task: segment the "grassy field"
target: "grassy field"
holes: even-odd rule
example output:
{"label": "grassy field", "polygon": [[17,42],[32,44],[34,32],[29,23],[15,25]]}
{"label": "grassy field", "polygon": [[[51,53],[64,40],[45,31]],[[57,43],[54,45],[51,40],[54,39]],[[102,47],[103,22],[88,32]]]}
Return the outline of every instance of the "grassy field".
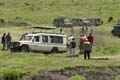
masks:
{"label": "grassy field", "polygon": [[[120,46],[120,38],[112,36],[111,31],[113,27],[113,26],[119,18],[120,10],[120,0],[34,0],[36,1],[30,0],[15,0],[17,1],[11,0],[0,0],[1,5],[0,6],[0,19],[4,19],[6,22],[9,21],[24,21],[30,23],[34,25],[52,25],[52,21],[55,17],[64,16],[70,19],[74,17],[99,17],[103,19],[105,23],[101,26],[95,27],[90,27],[93,28],[94,39],[94,43],[93,48],[92,57],[110,57],[110,60],[91,60],[87,61],[83,60],[83,55],[81,55],[77,58],[75,59],[66,57],[70,55],[69,52],[61,54],[54,54],[46,55],[39,53],[31,53],[33,52],[27,53],[18,53],[20,52],[15,53],[11,53],[8,51],[0,51],[0,79],[2,80],[5,75],[10,75],[8,74],[16,75],[26,73],[36,73],[40,71],[41,70],[47,70],[60,69],[65,67],[82,66],[120,66],[119,59],[120,57],[119,52],[120,54],[119,48],[120,50],[119,44]],[[20,36],[24,33],[29,33],[33,31],[34,30],[28,27],[18,27],[0,24],[0,37],[5,31],[5,33],[10,32],[12,36],[14,41],[19,40]],[[79,33],[80,27],[74,27],[75,32],[74,36],[76,37],[77,47],[77,55],[79,51],[78,49]],[[65,34],[69,35],[70,28],[63,28]],[[113,22],[109,23],[107,21],[110,16],[112,16],[114,20]],[[17,20],[16,17],[21,17]],[[55,31],[59,31],[59,27],[58,29]],[[0,47],[1,49],[1,44]],[[113,56],[114,58],[111,57]]]}
{"label": "grassy field", "polygon": [[[120,54],[119,47],[120,43],[118,42],[120,41],[118,37],[113,37],[110,32],[110,31],[112,27],[107,26],[107,30],[104,25],[102,26],[101,26],[94,28],[94,35],[95,39],[93,47],[93,51],[92,52],[91,57],[95,59],[91,60],[89,60],[87,61],[83,59],[83,55],[81,55],[77,58],[76,59],[72,58],[68,58],[67,56],[70,56],[70,53],[68,52],[61,54],[54,54],[46,55],[39,53],[31,53],[33,52],[27,53],[21,53],[17,52],[15,53],[11,53],[8,51],[0,51],[0,68],[1,80],[4,76],[4,75],[8,77],[8,74],[10,77],[10,73],[13,76],[18,76],[22,75],[26,73],[36,73],[42,70],[47,70],[62,69],[65,67],[83,66],[116,66],[120,66],[119,60],[120,62],[120,57],[119,52]],[[10,31],[13,38],[13,40],[18,40],[22,33],[28,32],[32,32],[34,30],[29,28],[23,27],[1,27],[0,30],[0,34],[3,34],[1,33],[6,32],[7,33],[9,29],[9,33]],[[78,35],[79,37],[79,27],[75,27],[76,35],[75,33],[76,39],[77,45],[78,43],[79,45],[78,39],[79,41]],[[97,57],[104,58],[108,58],[108,60],[97,60]],[[64,28],[65,33],[68,34],[69,30],[68,28]],[[77,55],[79,52],[78,45],[77,46]],[[58,31],[59,29],[55,30]],[[0,47],[1,49],[1,44]],[[17,35],[16,33],[17,31]],[[75,78],[76,80],[76,77]]]}
{"label": "grassy field", "polygon": [[[5,21],[13,20],[17,20],[15,19],[16,17],[20,17],[20,19],[17,19],[20,20],[25,21],[34,24],[41,24],[45,25],[47,24],[52,25],[51,23],[54,18],[60,16],[64,16],[71,19],[73,17],[98,17],[103,18],[106,22],[108,18],[108,17],[113,16],[114,20],[115,20],[119,19],[120,9],[119,11],[120,5],[119,6],[120,1],[118,0],[65,0],[67,1],[62,0],[58,1],[60,0],[38,0],[34,1],[30,0],[15,0],[17,1],[12,0],[8,0],[4,1],[5,0],[0,0],[0,1],[2,5],[0,5],[0,12],[1,18],[5,19]],[[113,5],[115,6],[110,6]]]}

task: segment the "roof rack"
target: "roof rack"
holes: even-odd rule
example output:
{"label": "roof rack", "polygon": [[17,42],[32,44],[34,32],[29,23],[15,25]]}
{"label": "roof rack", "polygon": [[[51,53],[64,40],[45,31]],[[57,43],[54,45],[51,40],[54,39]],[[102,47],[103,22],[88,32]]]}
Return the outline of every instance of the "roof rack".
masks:
{"label": "roof rack", "polygon": [[[54,30],[57,28],[53,26],[41,26],[37,25],[39,26],[31,26],[33,27],[30,27],[34,29],[33,32],[34,33],[38,33],[36,32],[35,31],[35,29],[40,29],[40,32],[39,33],[47,33],[49,29],[50,30]],[[45,32],[43,32],[43,31],[44,31]],[[56,31],[54,31],[54,32],[55,32]]]}
{"label": "roof rack", "polygon": [[31,28],[40,29],[48,30],[52,30],[56,29],[56,27],[48,26],[35,26]]}

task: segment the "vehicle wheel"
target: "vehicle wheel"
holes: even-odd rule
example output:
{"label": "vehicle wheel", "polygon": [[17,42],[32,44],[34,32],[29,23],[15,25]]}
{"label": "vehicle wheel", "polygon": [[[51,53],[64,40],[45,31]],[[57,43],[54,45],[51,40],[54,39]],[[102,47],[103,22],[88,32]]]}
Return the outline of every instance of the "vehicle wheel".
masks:
{"label": "vehicle wheel", "polygon": [[29,52],[28,46],[22,46],[21,48],[21,52]]}
{"label": "vehicle wheel", "polygon": [[58,51],[58,49],[57,48],[53,48],[51,52],[53,53],[57,53]]}

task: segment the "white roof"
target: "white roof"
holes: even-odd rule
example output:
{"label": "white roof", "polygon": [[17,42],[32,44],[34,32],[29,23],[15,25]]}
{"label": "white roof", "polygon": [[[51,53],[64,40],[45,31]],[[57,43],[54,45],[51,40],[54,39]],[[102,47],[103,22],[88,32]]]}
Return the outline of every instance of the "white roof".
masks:
{"label": "white roof", "polygon": [[43,35],[47,35],[60,36],[67,36],[59,33],[29,33],[31,34],[27,34],[27,36],[34,36]]}

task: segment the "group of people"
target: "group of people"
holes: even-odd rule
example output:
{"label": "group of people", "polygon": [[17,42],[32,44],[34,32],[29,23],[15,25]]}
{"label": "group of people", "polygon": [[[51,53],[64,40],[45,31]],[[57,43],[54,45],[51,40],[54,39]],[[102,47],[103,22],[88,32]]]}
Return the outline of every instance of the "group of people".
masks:
{"label": "group of people", "polygon": [[80,42],[79,47],[81,55],[82,54],[84,54],[84,59],[90,59],[90,54],[92,50],[92,46],[94,38],[92,34],[93,33],[89,33],[89,35],[88,36],[84,35],[85,34],[80,35]]}
{"label": "group of people", "polygon": [[8,34],[4,33],[3,34],[1,38],[2,48],[2,50],[9,50],[10,46],[10,45],[12,38],[10,34],[10,32],[6,33]]}
{"label": "group of people", "polygon": [[[83,54],[84,54],[84,59],[90,59],[90,54],[92,50],[92,46],[94,37],[93,37],[92,33],[88,33],[90,34],[87,36],[83,34],[80,35],[80,40],[79,45],[80,53]],[[67,42],[68,46],[69,50],[70,48],[70,53],[74,56],[76,53],[76,46],[75,37],[72,35],[70,35],[68,39],[68,44]]]}
{"label": "group of people", "polygon": [[[90,54],[92,50],[92,46],[94,39],[93,41],[94,38],[92,34],[92,33],[91,31],[87,37],[86,34],[80,34],[79,41],[80,39],[79,44],[79,46],[80,54],[84,54],[84,59],[90,59]],[[3,47],[2,46],[2,50],[9,50],[10,46],[10,45],[12,38],[10,34],[10,32],[6,33],[8,34],[4,33],[3,34],[1,38],[1,42]],[[74,58],[76,54],[76,43],[75,38],[72,34],[68,37],[67,46],[70,50],[70,52]],[[62,29],[60,29],[60,34],[64,35],[64,33]],[[27,34],[27,33],[23,35],[22,34],[22,38]]]}

